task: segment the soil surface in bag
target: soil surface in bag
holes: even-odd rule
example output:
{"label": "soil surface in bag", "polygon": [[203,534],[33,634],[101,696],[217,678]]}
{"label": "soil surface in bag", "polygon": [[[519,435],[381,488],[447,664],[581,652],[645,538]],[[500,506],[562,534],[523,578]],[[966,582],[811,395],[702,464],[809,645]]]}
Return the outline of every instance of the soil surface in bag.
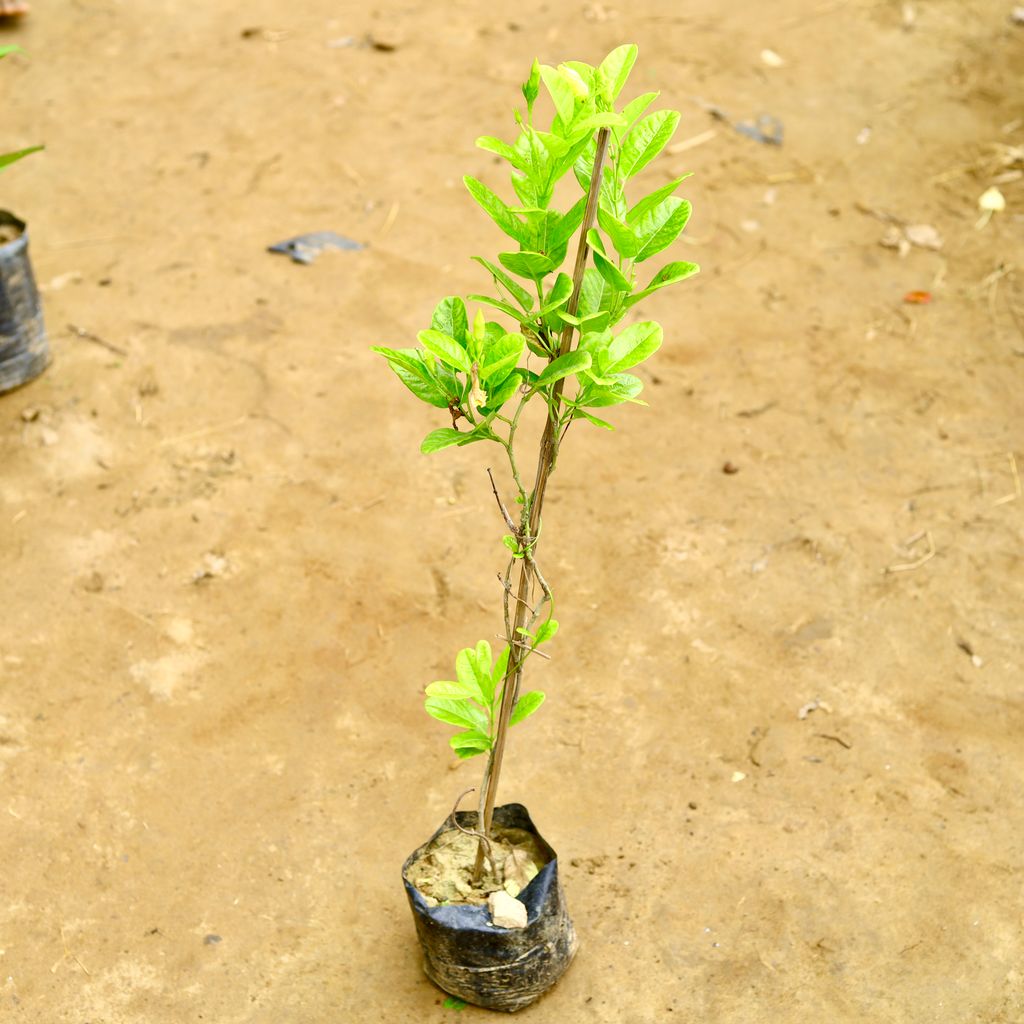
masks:
{"label": "soil surface in bag", "polygon": [[485,859],[485,868],[479,884],[474,885],[472,878],[479,842],[476,837],[454,829],[443,832],[434,839],[423,854],[409,869],[408,877],[429,905],[450,904],[486,904],[489,894],[502,888],[515,898],[551,859],[533,833],[517,828],[495,829],[490,842],[491,856]]}

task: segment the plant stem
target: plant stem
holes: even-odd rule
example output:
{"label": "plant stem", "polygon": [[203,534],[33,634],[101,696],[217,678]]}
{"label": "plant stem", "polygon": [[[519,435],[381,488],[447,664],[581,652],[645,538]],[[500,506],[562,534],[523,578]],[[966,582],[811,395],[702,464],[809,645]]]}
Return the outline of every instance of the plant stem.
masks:
{"label": "plant stem", "polygon": [[[490,836],[495,801],[511,714],[518,696],[524,661],[529,649],[518,629],[524,626],[529,608],[528,597],[534,573],[533,560],[524,557],[520,573],[513,631],[508,636],[511,650],[503,688],[497,733],[488,760],[481,792],[479,830]],[[558,412],[564,385],[564,378],[553,384],[548,417],[540,444],[535,482],[529,505],[528,535],[523,542],[534,545],[531,555],[535,555],[535,541],[539,531],[543,500],[557,443]],[[595,220],[609,135],[607,127],[598,131],[594,162],[584,217],[581,227],[573,277],[573,290],[566,309],[570,316],[576,316],[589,250],[587,235]],[[574,326],[567,322],[562,331],[558,356],[566,355],[571,349]],[[485,853],[482,841],[478,848],[473,880],[481,878]]]}

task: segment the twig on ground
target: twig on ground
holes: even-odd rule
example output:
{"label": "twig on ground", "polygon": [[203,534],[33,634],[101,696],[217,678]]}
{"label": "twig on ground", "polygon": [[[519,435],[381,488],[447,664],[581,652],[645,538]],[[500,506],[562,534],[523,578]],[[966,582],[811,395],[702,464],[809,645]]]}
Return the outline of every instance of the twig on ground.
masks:
{"label": "twig on ground", "polygon": [[80,338],[91,342],[102,347],[111,352],[124,358],[128,357],[128,351],[79,326],[68,323],[67,328],[71,333]]}
{"label": "twig on ground", "polygon": [[852,749],[852,744],[838,736],[828,734],[818,733],[814,735],[818,738],[820,738],[837,743],[847,750]]}
{"label": "twig on ground", "polygon": [[904,544],[905,547],[911,547],[923,538],[927,540],[929,550],[919,558],[909,562],[897,563],[888,566],[883,569],[883,574],[914,570],[928,562],[936,553],[933,539],[930,530],[925,530],[915,535]]}
{"label": "twig on ground", "polygon": [[1014,453],[1010,452],[1007,455],[1014,484],[1014,491],[992,502],[994,506],[999,506],[1016,500],[1022,496],[1022,488],[1021,481]]}

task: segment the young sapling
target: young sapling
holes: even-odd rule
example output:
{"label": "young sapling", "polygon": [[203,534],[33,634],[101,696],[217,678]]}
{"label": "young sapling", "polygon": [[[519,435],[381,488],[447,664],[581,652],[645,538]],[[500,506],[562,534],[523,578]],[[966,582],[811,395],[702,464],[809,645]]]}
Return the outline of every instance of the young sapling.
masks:
{"label": "young sapling", "polygon": [[[507,530],[502,540],[509,554],[501,574],[504,645],[496,655],[487,639],[458,652],[454,680],[432,682],[426,689],[425,709],[433,717],[458,729],[449,744],[461,759],[487,754],[476,822],[482,837],[489,837],[508,730],[537,711],[545,699],[542,692],[522,690],[525,663],[557,634],[554,594],[538,563],[544,496],[568,430],[578,420],[609,431],[614,428],[594,411],[626,403],[641,404],[642,381],[630,372],[662,345],[662,326],[650,320],[617,326],[644,298],[699,271],[693,262],[671,261],[649,276],[647,263],[676,240],[690,217],[690,203],[674,195],[685,174],[630,202],[637,177],[669,143],[680,117],[674,110],[649,111],[659,94],[649,91],[621,105],[617,103],[637,57],[637,46],[623,44],[594,66],[574,60],[552,68],[535,61],[524,85],[525,112],[514,112],[519,134],[512,144],[491,136],[479,137],[476,145],[508,162],[517,203],[509,204],[474,176],[463,178],[473,199],[518,247],[498,253],[496,260],[474,256],[492,280],[494,293],[467,295],[478,307],[471,320],[463,297],[442,298],[416,348],[376,348],[415,397],[451,416],[451,425],[431,430],[420,445],[425,454],[481,442],[493,443],[503,454],[517,514],[504,503],[490,468],[490,486]],[[532,482],[527,482],[521,426],[526,408],[537,401],[547,407]],[[557,185],[572,175],[584,193],[566,211],[552,208]],[[553,107],[542,127],[538,102],[543,84]],[[473,877],[482,878],[487,838],[480,839]],[[562,270],[574,235],[579,235],[571,275]],[[497,311],[497,320],[488,320],[482,307]]]}

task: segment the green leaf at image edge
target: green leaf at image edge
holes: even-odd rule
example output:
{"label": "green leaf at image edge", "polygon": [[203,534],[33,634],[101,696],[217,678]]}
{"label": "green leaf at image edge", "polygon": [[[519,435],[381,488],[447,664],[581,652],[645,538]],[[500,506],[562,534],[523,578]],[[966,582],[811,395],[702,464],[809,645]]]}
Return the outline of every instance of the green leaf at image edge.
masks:
{"label": "green leaf at image edge", "polygon": [[13,152],[0,155],[0,169],[4,168],[33,153],[40,151],[45,148],[41,145],[37,145]]}

